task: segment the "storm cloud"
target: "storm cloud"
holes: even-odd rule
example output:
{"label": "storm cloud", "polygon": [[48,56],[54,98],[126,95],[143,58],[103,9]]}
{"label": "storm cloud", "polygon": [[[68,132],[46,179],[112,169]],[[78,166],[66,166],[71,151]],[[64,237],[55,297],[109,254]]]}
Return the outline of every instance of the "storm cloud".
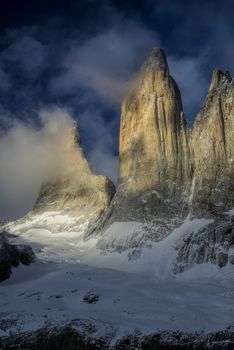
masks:
{"label": "storm cloud", "polygon": [[[35,0],[33,8],[27,6],[27,12],[22,2],[18,7],[17,20],[6,24],[6,12],[0,11],[5,14],[0,26],[5,25],[0,35],[0,150],[1,178],[0,213],[1,218],[20,216],[31,208],[40,184],[49,173],[46,157],[39,157],[38,153],[48,149],[39,143],[48,144],[45,136],[50,118],[53,124],[62,111],[72,117],[79,125],[84,149],[94,173],[107,175],[116,183],[118,164],[118,138],[121,100],[127,88],[132,75],[138,69],[153,47],[160,46],[166,50],[171,73],[180,87],[186,117],[191,125],[205,97],[213,69],[219,67],[224,70],[234,71],[234,55],[232,14],[234,10],[233,2],[229,0],[219,1],[198,1],[191,3],[184,1],[156,1],[148,0],[139,4],[134,1],[120,3],[114,0],[101,2],[89,1],[85,2],[69,1],[65,3],[58,1],[57,8],[48,6],[42,11]],[[50,111],[44,122],[41,118],[41,110]],[[57,113],[50,112],[55,105]],[[18,182],[13,175],[18,173]],[[26,184],[30,171],[32,175]],[[13,13],[10,6],[9,14]]]}

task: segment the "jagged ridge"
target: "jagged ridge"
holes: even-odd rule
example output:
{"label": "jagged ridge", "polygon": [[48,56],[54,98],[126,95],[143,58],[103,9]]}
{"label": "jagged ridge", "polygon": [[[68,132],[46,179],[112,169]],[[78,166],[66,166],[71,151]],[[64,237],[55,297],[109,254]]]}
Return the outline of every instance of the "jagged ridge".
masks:
{"label": "jagged ridge", "polygon": [[120,154],[119,183],[116,195],[113,202],[109,222],[132,220],[149,220],[158,215],[168,214],[185,218],[189,211],[201,215],[207,215],[231,208],[234,204],[233,184],[234,180],[233,166],[234,98],[234,84],[229,73],[223,73],[218,70],[214,71],[209,92],[200,112],[196,117],[192,131],[188,129],[182,106],[181,98],[178,86],[170,75],[164,50],[155,48],[140,71],[133,88],[125,98],[122,105],[120,133]]}

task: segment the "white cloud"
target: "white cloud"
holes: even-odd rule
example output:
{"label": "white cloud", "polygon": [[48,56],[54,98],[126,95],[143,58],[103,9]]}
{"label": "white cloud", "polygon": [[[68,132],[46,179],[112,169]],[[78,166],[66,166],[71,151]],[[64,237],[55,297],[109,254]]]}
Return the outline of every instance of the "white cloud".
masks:
{"label": "white cloud", "polygon": [[37,196],[39,190],[42,183],[58,176],[63,173],[64,169],[68,166],[67,158],[67,138],[74,126],[74,122],[67,112],[63,110],[55,109],[50,111],[44,111],[40,113],[42,125],[40,129],[19,122],[15,122],[12,128],[0,138],[0,218],[7,218],[11,219],[21,216],[31,209]]}

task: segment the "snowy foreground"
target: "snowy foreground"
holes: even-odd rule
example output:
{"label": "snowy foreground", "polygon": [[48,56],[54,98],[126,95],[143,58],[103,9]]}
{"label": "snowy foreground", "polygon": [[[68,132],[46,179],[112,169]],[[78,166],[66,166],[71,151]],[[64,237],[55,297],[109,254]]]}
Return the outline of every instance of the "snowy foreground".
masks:
{"label": "snowy foreground", "polygon": [[[83,331],[87,320],[96,327],[92,334],[93,338],[109,334],[114,342],[127,334],[133,333],[136,329],[145,334],[151,334],[159,330],[180,330],[186,332],[204,331],[211,332],[234,327],[234,270],[231,264],[221,269],[213,264],[201,264],[182,274],[174,275],[171,270],[175,256],[174,246],[183,236],[187,232],[195,231],[211,221],[202,219],[188,220],[163,241],[144,248],[139,258],[129,259],[129,252],[103,252],[96,247],[97,237],[83,242],[83,232],[67,232],[53,233],[44,229],[36,228],[30,228],[25,223],[25,231],[16,225],[10,229],[18,236],[10,240],[15,243],[25,243],[31,245],[39,259],[29,267],[21,266],[15,269],[10,279],[0,283],[0,336],[32,330],[51,325],[63,325],[76,319],[75,327]],[[140,230],[140,223],[114,223],[101,240],[123,240]],[[45,220],[67,220],[60,215],[57,219],[54,213]]]}

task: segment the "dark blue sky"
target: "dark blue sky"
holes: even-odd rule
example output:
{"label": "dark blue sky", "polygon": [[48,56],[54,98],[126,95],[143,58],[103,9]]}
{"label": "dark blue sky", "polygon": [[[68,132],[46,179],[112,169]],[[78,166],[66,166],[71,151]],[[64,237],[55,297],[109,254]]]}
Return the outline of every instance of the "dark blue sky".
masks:
{"label": "dark blue sky", "polygon": [[161,46],[166,50],[171,71],[178,83],[181,90],[185,112],[190,125],[199,109],[207,91],[212,70],[217,67],[234,72],[234,1],[229,0],[217,1],[175,1],[164,0],[124,1],[66,0],[62,1],[38,0],[0,0],[0,122],[2,130],[9,128],[14,120],[22,120],[29,124],[38,123],[38,111],[53,106],[65,107],[79,123],[84,146],[93,168],[98,173],[104,172],[112,178],[116,177],[120,104],[127,80],[143,61],[153,46]]}

